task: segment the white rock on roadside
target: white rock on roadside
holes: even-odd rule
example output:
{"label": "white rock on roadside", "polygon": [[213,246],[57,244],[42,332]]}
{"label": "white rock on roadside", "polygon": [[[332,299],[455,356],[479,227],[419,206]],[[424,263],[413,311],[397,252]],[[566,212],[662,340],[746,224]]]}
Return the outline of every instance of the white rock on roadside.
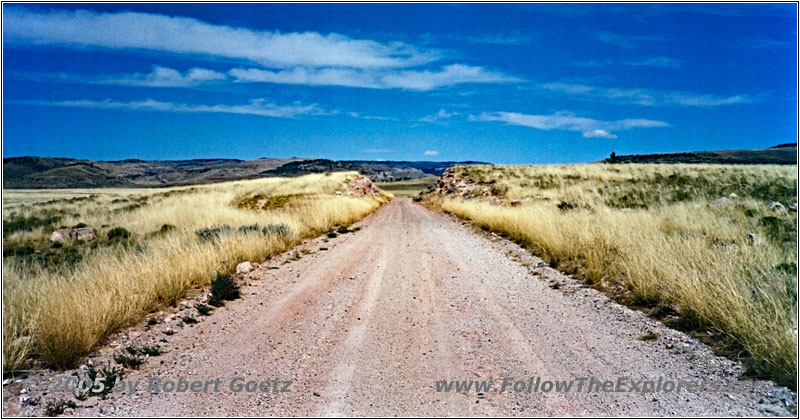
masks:
{"label": "white rock on roadside", "polygon": [[236,268],[236,274],[241,274],[250,272],[253,268],[252,264],[248,261],[249,262],[243,262],[237,265]]}

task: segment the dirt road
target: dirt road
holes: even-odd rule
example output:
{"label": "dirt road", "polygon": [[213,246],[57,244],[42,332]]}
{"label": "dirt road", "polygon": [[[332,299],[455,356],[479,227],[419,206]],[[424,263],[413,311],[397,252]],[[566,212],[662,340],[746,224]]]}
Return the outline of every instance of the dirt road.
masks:
{"label": "dirt road", "polygon": [[[457,220],[431,212],[407,199],[397,199],[359,224],[362,230],[323,242],[319,239],[301,246],[313,252],[285,265],[288,254],[275,258],[248,275],[250,285],[242,289],[244,298],[230,303],[196,325],[168,337],[167,354],[150,359],[147,365],[124,379],[143,383],[133,395],[120,394],[89,409],[79,409],[76,414],[146,416],[183,415],[207,416],[334,415],[638,415],[764,415],[761,394],[701,393],[569,392],[503,392],[436,392],[436,380],[493,380],[498,391],[505,376],[528,382],[531,376],[546,381],[593,377],[604,381],[626,376],[636,381],[660,378],[730,383],[739,368],[727,360],[716,357],[693,339],[660,325],[551,270],[513,244],[477,232]],[[180,376],[190,381],[221,378],[220,393],[150,393],[145,390],[150,377],[177,381]],[[231,393],[228,386],[235,376],[257,381],[291,380],[290,392]],[[660,327],[658,340],[641,341],[641,335]],[[559,290],[549,287],[554,280],[563,285]]]}

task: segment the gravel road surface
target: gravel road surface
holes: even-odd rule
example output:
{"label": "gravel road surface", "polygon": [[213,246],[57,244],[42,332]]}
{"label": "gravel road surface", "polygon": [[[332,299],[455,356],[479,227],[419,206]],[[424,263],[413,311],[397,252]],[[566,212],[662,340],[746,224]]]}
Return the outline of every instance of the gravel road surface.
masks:
{"label": "gravel road surface", "polygon": [[[176,334],[164,337],[157,326],[136,339],[141,340],[167,339],[165,355],[150,358],[144,367],[125,376],[126,382],[142,381],[135,393],[119,393],[74,411],[72,415],[163,416],[323,416],[340,415],[363,416],[507,416],[621,415],[740,416],[782,414],[779,403],[762,393],[699,392],[576,392],[577,385],[569,392],[512,392],[513,384],[503,392],[437,392],[436,381],[492,381],[498,391],[505,377],[526,383],[539,376],[541,382],[593,377],[603,381],[627,377],[633,382],[651,380],[709,381],[718,385],[736,383],[742,367],[714,355],[699,342],[615,303],[559,273],[515,245],[449,217],[431,211],[407,199],[398,198],[358,224],[361,230],[331,239],[319,238],[301,245],[301,259],[292,261],[295,250],[275,257],[244,277],[243,298],[229,303],[195,325],[178,328]],[[147,392],[148,381],[155,376],[167,380],[205,381],[220,378],[219,392]],[[249,381],[271,381],[267,392],[230,392],[229,385],[236,376]],[[291,381],[290,392],[274,392],[274,380]],[[658,338],[647,342],[640,337],[657,328]]]}

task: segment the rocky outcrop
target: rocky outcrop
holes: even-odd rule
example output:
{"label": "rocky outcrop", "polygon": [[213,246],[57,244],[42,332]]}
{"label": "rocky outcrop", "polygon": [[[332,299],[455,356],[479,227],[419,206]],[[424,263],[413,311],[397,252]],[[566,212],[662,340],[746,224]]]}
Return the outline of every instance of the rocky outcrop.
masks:
{"label": "rocky outcrop", "polygon": [[50,241],[55,242],[61,242],[72,239],[83,241],[90,241],[95,239],[96,235],[95,229],[91,227],[81,227],[83,228],[60,229],[53,232],[50,237]]}
{"label": "rocky outcrop", "polygon": [[479,198],[494,204],[500,204],[503,200],[495,194],[489,184],[483,184],[471,179],[462,176],[461,174],[448,170],[442,175],[438,181],[434,194],[443,196],[464,198],[465,199]]}
{"label": "rocky outcrop", "polygon": [[354,197],[358,197],[371,196],[376,197],[381,195],[381,192],[367,176],[359,175],[348,183],[346,195]]}

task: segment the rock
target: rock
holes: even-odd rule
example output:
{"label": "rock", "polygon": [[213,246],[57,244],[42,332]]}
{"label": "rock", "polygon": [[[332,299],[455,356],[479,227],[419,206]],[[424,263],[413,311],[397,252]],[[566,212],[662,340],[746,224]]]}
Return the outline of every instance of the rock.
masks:
{"label": "rock", "polygon": [[750,246],[758,246],[761,242],[761,237],[759,234],[755,233],[748,233],[747,236],[747,241]]}
{"label": "rock", "polygon": [[50,237],[50,241],[53,242],[59,242],[67,240],[69,237],[69,229],[60,229],[53,232]]}
{"label": "rock", "polygon": [[740,197],[736,194],[734,193],[730,193],[732,194],[729,194],[728,198],[733,199],[739,198]]}
{"label": "rock", "polygon": [[765,204],[766,207],[770,210],[771,210],[779,212],[785,212],[786,208],[779,202],[775,201],[770,201]]}
{"label": "rock", "polygon": [[793,203],[787,207],[790,212],[795,212],[795,214],[798,210],[798,205],[797,203]]}
{"label": "rock", "polygon": [[733,202],[729,199],[725,197],[722,197],[707,204],[711,207],[731,207],[733,206]]}
{"label": "rock", "polygon": [[366,196],[372,196],[376,197],[382,195],[378,189],[372,182],[369,178],[363,175],[359,175],[351,181],[348,186],[348,195],[351,196],[361,197]]}
{"label": "rock", "polygon": [[83,241],[89,241],[94,240],[96,236],[94,228],[90,227],[81,228],[73,229],[73,234],[76,239]]}
{"label": "rock", "polygon": [[85,227],[81,228],[65,229],[60,229],[53,232],[50,237],[50,241],[55,242],[61,242],[70,239],[76,239],[82,241],[90,241],[95,239],[96,235],[95,229],[91,227]]}
{"label": "rock", "polygon": [[248,261],[249,262],[243,262],[237,265],[236,268],[236,274],[241,274],[250,272],[253,268],[252,264]]}

